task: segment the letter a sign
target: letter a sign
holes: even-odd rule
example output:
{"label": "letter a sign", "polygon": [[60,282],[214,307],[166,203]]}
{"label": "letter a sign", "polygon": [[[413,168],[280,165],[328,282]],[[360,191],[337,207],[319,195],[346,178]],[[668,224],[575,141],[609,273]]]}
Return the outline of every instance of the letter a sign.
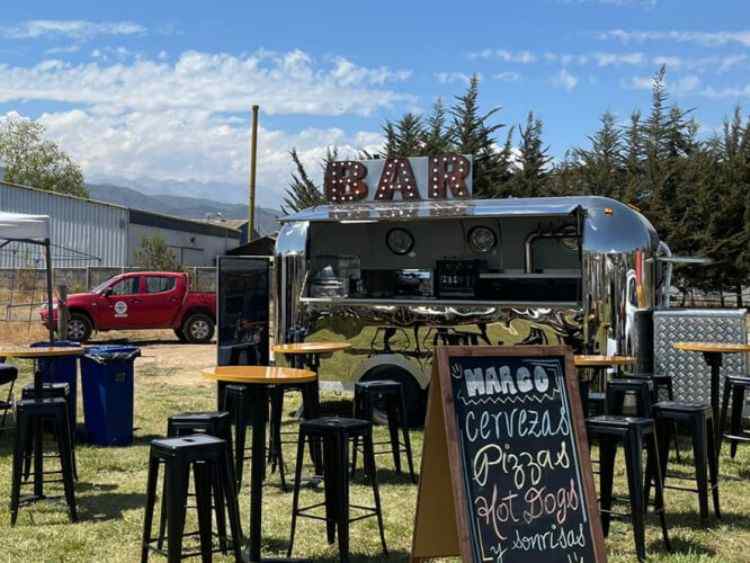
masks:
{"label": "letter a sign", "polygon": [[415,562],[441,557],[460,556],[465,563],[605,563],[606,556],[573,357],[569,348],[552,346],[528,346],[480,347],[440,347],[436,349],[430,391],[411,558]]}

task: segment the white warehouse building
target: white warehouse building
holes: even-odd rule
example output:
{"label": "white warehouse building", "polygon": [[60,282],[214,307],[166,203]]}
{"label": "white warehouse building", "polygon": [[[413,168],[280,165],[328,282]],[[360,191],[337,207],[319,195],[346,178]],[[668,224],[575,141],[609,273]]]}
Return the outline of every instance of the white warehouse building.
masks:
{"label": "white warehouse building", "polygon": [[[238,230],[220,225],[150,212],[77,197],[54,193],[0,181],[0,211],[48,215],[50,219],[51,240],[53,247],[53,262],[56,267],[72,267],[81,266],[121,268],[135,266],[135,255],[145,237],[161,236],[183,266],[214,266],[218,256],[240,244],[240,234]],[[0,268],[34,267],[43,265],[43,257],[33,245],[18,244],[0,250]]]}

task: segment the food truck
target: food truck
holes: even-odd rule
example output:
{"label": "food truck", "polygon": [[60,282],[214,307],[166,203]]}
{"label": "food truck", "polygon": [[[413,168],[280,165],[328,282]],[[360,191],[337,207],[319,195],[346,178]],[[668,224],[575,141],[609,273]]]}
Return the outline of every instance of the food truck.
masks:
{"label": "food truck", "polygon": [[327,203],[282,218],[273,258],[226,256],[219,261],[218,364],[269,361],[268,344],[300,340],[346,340],[353,346],[323,362],[322,375],[348,382],[387,378],[402,382],[413,422],[423,417],[431,371],[432,348],[438,344],[569,344],[576,352],[651,356],[650,312],[667,305],[671,263],[677,261],[646,218],[635,209],[609,198],[590,196],[543,198],[480,199],[472,197],[472,162],[469,156],[452,154],[420,158],[397,158],[330,162],[324,178]]}
{"label": "food truck", "polygon": [[658,308],[667,295],[669,263],[658,259],[670,253],[647,219],[634,208],[609,198],[589,196],[575,197],[472,199],[472,162],[469,156],[452,154],[420,158],[395,158],[329,163],[325,176],[326,203],[282,218],[275,249],[272,292],[275,341],[336,339],[353,343],[324,374],[350,381],[388,378],[402,382],[413,422],[423,418],[431,372],[432,347],[438,344],[567,344],[577,352],[640,354],[638,314]]}

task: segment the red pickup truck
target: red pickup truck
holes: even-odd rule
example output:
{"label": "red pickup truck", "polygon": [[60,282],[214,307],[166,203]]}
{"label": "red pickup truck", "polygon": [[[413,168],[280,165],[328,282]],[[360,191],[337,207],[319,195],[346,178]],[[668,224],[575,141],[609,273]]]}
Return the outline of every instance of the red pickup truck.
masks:
{"label": "red pickup truck", "polygon": [[[201,343],[210,341],[214,334],[216,314],[216,292],[200,292],[190,291],[188,275],[183,273],[157,272],[135,272],[115,276],[87,293],[72,294],[68,296],[67,303],[69,312],[68,339],[83,342],[89,339],[93,331],[156,329],[172,328],[181,341]],[[47,309],[43,307],[40,311],[43,323],[48,324]],[[53,322],[57,322],[56,305],[53,314]]]}

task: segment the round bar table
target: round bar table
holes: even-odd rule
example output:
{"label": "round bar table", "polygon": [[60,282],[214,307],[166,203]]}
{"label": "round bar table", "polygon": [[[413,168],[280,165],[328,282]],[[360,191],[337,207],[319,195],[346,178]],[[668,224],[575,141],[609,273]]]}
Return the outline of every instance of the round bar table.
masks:
{"label": "round bar table", "polygon": [[720,376],[723,354],[730,353],[745,353],[750,352],[750,345],[746,344],[736,343],[701,342],[677,342],[673,344],[673,348],[680,351],[703,353],[704,359],[706,363],[711,369],[711,380],[710,384],[711,402],[714,420],[715,448],[718,457],[719,449],[719,442],[722,430],[719,426],[720,416],[720,403],[719,398]]}
{"label": "round bar table", "polygon": [[[630,356],[620,356],[616,355],[612,356],[600,355],[574,355],[574,361],[575,367],[580,369],[591,368],[597,375],[604,372],[604,376],[601,378],[603,383],[603,390],[606,394],[606,388],[607,380],[605,370],[609,368],[637,364],[637,358]],[[589,394],[589,386],[588,384],[581,388],[585,390],[581,393],[582,404],[585,411]]]}
{"label": "round bar table", "polygon": [[268,404],[269,386],[314,383],[317,379],[317,374],[308,370],[283,367],[249,366],[224,366],[204,369],[202,373],[205,378],[216,382],[246,385],[252,392],[253,406],[251,410],[253,416],[251,478],[250,529],[248,551],[249,562],[261,562],[262,502],[262,492],[265,473],[266,447],[265,441],[268,412]]}
{"label": "round bar table", "polygon": [[[307,367],[316,373],[319,371],[321,356],[327,355],[337,351],[341,351],[352,347],[351,343],[345,342],[300,342],[294,343],[278,344],[273,346],[272,352],[281,354],[293,360],[300,359],[302,365]],[[301,367],[299,364],[294,367]]]}
{"label": "round bar table", "polygon": [[[34,382],[35,396],[40,397],[42,389],[42,379],[38,360],[80,356],[85,353],[85,349],[81,347],[40,347],[36,348],[26,347],[0,348],[0,357],[8,357],[18,359],[32,359],[34,363]],[[32,430],[34,459],[34,495],[26,500],[31,502],[44,499],[43,484],[42,426],[35,423]],[[53,362],[50,362],[50,369],[54,369]],[[70,430],[75,433],[75,428]]]}

